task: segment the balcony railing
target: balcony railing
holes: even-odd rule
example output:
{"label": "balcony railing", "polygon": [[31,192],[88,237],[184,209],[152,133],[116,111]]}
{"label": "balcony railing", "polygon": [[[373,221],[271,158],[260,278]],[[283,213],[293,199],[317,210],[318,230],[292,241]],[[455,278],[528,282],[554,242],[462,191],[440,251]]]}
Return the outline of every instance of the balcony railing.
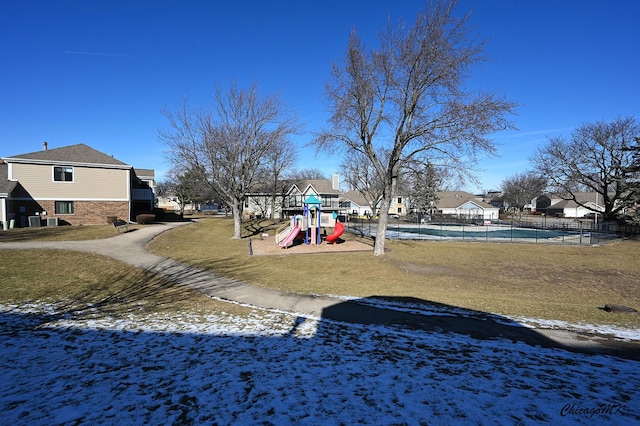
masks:
{"label": "balcony railing", "polygon": [[154,200],[154,194],[152,190],[150,189],[133,189],[132,192],[132,198],[134,201],[153,200]]}
{"label": "balcony railing", "polygon": [[[285,199],[283,206],[286,209],[298,209],[302,210],[304,204],[291,200]],[[328,203],[324,202],[321,206],[321,210],[340,210],[340,204],[337,199]]]}

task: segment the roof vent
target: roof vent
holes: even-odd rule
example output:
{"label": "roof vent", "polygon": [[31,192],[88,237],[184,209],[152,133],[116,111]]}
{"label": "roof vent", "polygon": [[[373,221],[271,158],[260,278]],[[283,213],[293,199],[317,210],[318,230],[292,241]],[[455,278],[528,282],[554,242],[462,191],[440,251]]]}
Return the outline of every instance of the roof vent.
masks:
{"label": "roof vent", "polygon": [[48,142],[44,141],[43,144],[43,150],[46,151],[47,151],[48,147]]}

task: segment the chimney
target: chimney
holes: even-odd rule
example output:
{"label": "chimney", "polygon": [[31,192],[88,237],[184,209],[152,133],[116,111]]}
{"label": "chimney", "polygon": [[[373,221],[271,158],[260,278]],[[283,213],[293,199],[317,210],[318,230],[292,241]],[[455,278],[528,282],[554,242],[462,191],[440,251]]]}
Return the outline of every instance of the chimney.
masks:
{"label": "chimney", "polygon": [[331,177],[331,182],[333,191],[334,190],[339,191],[340,188],[339,183],[339,175],[337,174],[333,174]]}
{"label": "chimney", "polygon": [[47,151],[48,147],[48,142],[44,141],[43,144],[43,150],[46,151]]}

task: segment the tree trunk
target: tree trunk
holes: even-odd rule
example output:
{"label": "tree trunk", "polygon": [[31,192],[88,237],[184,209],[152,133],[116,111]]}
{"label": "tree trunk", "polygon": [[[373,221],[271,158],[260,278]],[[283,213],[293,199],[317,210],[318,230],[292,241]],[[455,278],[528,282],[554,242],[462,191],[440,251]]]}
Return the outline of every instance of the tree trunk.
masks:
{"label": "tree trunk", "polygon": [[380,208],[378,224],[376,233],[376,237],[374,245],[374,256],[381,256],[385,254],[385,246],[386,234],[388,222],[390,202],[391,199],[388,196],[384,195],[383,196],[380,203]]}
{"label": "tree trunk", "polygon": [[232,239],[242,239],[242,222],[243,200],[234,200],[232,204],[232,211],[234,222],[234,234]]}
{"label": "tree trunk", "polygon": [[276,192],[274,191],[270,201],[271,202],[269,218],[271,219],[275,219],[275,212],[276,198],[275,194]]}

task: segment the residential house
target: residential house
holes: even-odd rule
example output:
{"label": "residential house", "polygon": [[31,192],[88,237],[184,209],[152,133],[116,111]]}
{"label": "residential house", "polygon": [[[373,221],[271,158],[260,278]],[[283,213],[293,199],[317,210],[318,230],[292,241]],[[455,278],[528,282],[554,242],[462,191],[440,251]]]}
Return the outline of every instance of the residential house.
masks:
{"label": "residential house", "polygon": [[342,194],[339,198],[339,205],[341,210],[341,214],[359,217],[372,217],[372,210],[369,204],[363,195],[358,191],[349,191]]}
{"label": "residential house", "polygon": [[497,220],[499,217],[499,208],[493,206],[483,201],[472,194],[462,191],[447,191],[443,192],[438,192],[436,196],[437,198],[435,209],[438,214],[454,216],[461,219],[480,220]]}
{"label": "residential house", "polygon": [[[156,204],[159,209],[179,212],[181,208],[176,196],[156,196]],[[197,203],[186,203],[184,207],[184,211],[193,213],[199,209]]]}
{"label": "residential house", "polygon": [[408,197],[401,195],[395,195],[391,200],[389,210],[389,215],[396,215],[400,217],[406,216],[408,212]]}
{"label": "residential house", "polygon": [[302,214],[304,206],[304,201],[312,195],[323,202],[320,207],[323,214],[321,218],[322,226],[334,226],[334,221],[331,214],[340,212],[340,205],[339,198],[341,193],[339,187],[339,177],[335,173],[330,180],[326,179],[304,180],[293,183],[285,195],[282,204],[282,217],[290,217],[296,214]]}
{"label": "residential house", "polygon": [[47,219],[47,224],[70,224],[74,225],[107,224],[107,216],[127,220],[134,220],[136,213],[150,211],[154,208],[154,195],[152,189],[138,178],[132,166],[83,144],[72,145],[49,150],[45,141],[42,151],[4,157],[0,166],[0,219],[4,221],[15,219],[17,226],[23,227],[30,223],[35,224]]}
{"label": "residential house", "polygon": [[576,193],[575,198],[585,206],[579,205],[575,200],[566,200],[556,195],[548,194],[543,194],[532,201],[533,211],[546,214],[547,216],[554,217],[577,218],[581,218],[590,213],[604,211],[604,206],[598,203],[598,194],[594,192],[588,192],[586,193]]}
{"label": "residential house", "polygon": [[251,218],[258,217],[279,219],[284,217],[282,208],[286,194],[294,183],[287,180],[282,180],[277,182],[276,191],[274,191],[273,184],[259,188],[246,195],[243,212],[243,216]]}
{"label": "residential house", "polygon": [[156,192],[155,170],[151,169],[144,169],[134,168],[134,172],[137,177],[142,183],[147,185],[153,192],[155,195]]}

